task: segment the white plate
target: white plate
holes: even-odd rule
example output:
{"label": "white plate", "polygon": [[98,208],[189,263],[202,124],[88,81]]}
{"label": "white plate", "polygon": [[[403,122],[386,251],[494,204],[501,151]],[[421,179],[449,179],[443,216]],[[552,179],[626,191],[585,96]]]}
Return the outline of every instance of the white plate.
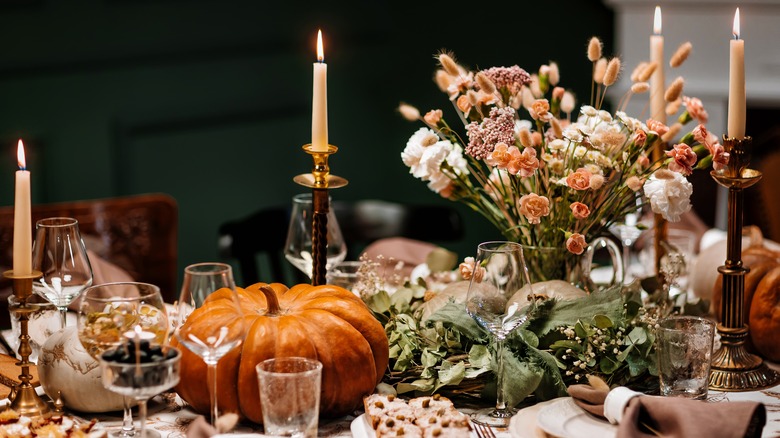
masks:
{"label": "white plate", "polygon": [[589,414],[575,404],[572,398],[568,397],[556,400],[552,403],[541,408],[537,417],[537,423],[540,428],[549,434],[563,438],[589,438],[593,437],[612,438],[617,435],[617,426],[611,424],[605,420],[600,420]]}
{"label": "white plate", "polygon": [[371,426],[365,413],[364,413],[353,420],[350,425],[350,430],[352,433],[353,438],[375,438],[376,436],[374,429]]}

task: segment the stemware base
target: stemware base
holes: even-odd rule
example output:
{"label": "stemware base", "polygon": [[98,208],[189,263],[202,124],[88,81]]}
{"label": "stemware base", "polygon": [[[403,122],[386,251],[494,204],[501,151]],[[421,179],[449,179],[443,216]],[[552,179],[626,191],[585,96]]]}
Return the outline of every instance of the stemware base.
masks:
{"label": "stemware base", "polygon": [[161,435],[158,431],[146,428],[143,437],[140,430],[136,429],[129,431],[120,428],[116,430],[112,430],[108,432],[108,436],[112,438],[161,438]]}
{"label": "stemware base", "polygon": [[483,425],[496,428],[508,428],[511,417],[517,413],[517,410],[513,408],[508,408],[503,410],[499,410],[494,407],[477,410],[469,415],[472,422]]}

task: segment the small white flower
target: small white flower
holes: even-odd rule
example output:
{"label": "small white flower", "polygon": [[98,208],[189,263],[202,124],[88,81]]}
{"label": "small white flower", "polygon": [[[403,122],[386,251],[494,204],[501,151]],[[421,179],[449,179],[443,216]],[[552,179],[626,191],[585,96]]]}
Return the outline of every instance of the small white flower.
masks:
{"label": "small white flower", "polygon": [[683,176],[679,173],[662,169],[655,172],[645,184],[644,189],[645,196],[650,200],[651,207],[654,213],[660,214],[667,220],[671,222],[676,222],[680,220],[682,214],[691,209],[690,197],[693,190],[692,184]]}
{"label": "small white flower", "polygon": [[584,168],[590,172],[595,175],[603,175],[603,172],[601,168],[597,165],[592,163],[588,163],[583,166]]}
{"label": "small white flower", "polygon": [[557,158],[553,158],[551,159],[546,161],[549,167],[554,173],[561,174],[564,170],[564,164],[563,160]]}
{"label": "small white flower", "polygon": [[548,146],[549,150],[554,152],[561,151],[565,149],[567,145],[565,141],[562,139],[555,139],[548,143]]}
{"label": "small white flower", "polygon": [[584,157],[587,152],[587,148],[583,146],[577,146],[574,151],[574,157],[579,158],[580,158]]}
{"label": "small white flower", "polygon": [[589,117],[593,117],[597,116],[598,112],[595,108],[589,105],[583,105],[580,110],[581,113]]}
{"label": "small white flower", "polygon": [[602,110],[598,112],[598,116],[602,121],[607,122],[611,122],[612,120],[612,116],[608,111]]}

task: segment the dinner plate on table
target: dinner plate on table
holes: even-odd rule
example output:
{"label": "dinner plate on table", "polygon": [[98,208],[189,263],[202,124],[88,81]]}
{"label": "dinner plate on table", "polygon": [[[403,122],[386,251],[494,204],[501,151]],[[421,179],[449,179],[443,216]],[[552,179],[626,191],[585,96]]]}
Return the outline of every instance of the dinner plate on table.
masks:
{"label": "dinner plate on table", "polygon": [[595,417],[576,405],[571,397],[565,397],[554,401],[540,409],[537,416],[537,425],[547,433],[562,438],[589,438],[593,437],[614,438],[617,434],[617,426],[611,424],[606,420]]}

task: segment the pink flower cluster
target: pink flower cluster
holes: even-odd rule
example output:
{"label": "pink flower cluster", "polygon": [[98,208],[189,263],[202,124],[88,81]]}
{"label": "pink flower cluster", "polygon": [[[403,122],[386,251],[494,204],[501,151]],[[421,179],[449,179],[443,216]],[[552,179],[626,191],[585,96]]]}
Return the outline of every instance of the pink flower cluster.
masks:
{"label": "pink flower cluster", "polygon": [[469,144],[465,149],[465,153],[477,159],[484,159],[488,157],[499,143],[514,144],[514,140],[515,110],[510,107],[501,108],[495,107],[490,112],[489,117],[485,118],[481,123],[473,122],[466,126],[469,139]]}
{"label": "pink flower cluster", "polygon": [[685,176],[690,175],[697,160],[697,156],[690,146],[684,143],[674,145],[672,150],[666,151],[666,155],[673,158],[669,164],[668,168]]}
{"label": "pink flower cluster", "polygon": [[530,75],[523,69],[516,65],[509,67],[492,67],[481,71],[496,85],[497,89],[506,88],[513,94],[517,93],[523,85],[529,84],[532,81]]}

